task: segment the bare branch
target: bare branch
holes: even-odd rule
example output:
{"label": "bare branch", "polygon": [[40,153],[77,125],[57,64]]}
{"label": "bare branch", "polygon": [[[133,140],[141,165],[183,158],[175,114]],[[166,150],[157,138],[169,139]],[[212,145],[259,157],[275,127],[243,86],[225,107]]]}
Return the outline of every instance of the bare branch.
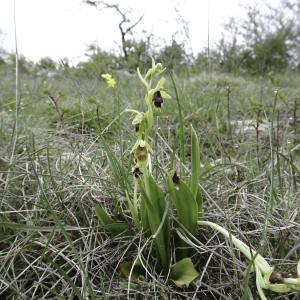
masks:
{"label": "bare branch", "polygon": [[130,31],[140,23],[144,17],[144,15],[140,16],[138,20],[133,24],[129,27],[127,28],[126,33],[130,32]]}
{"label": "bare branch", "polygon": [[[120,16],[121,20],[118,25],[119,30],[121,35],[122,49],[124,57],[126,61],[128,60],[127,43],[126,35],[132,32],[132,31],[142,20],[144,16],[145,15],[141,15],[135,22],[133,22],[129,19],[128,15],[131,11],[132,10],[123,11],[120,9],[119,4],[110,4],[105,1],[100,0],[102,1],[85,0],[84,2],[87,4],[97,8],[97,9],[101,10],[106,8],[115,10]],[[125,24],[129,24],[126,27]]]}

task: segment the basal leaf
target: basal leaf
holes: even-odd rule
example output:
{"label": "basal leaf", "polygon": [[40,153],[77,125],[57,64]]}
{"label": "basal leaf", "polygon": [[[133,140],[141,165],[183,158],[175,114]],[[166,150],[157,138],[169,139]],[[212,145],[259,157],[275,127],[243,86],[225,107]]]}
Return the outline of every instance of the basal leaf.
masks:
{"label": "basal leaf", "polygon": [[111,217],[103,208],[100,204],[96,204],[94,207],[95,212],[101,224],[105,225],[114,223],[114,221]]}
{"label": "basal leaf", "polygon": [[200,188],[198,188],[198,192],[196,198],[196,200],[198,208],[198,219],[201,219],[203,215],[203,198]]}
{"label": "basal leaf", "polygon": [[144,174],[143,183],[140,185],[142,194],[142,200],[141,207],[146,208],[147,221],[149,225],[152,235],[155,235],[155,243],[162,267],[164,271],[168,271],[170,260],[170,236],[169,219],[168,215],[169,214],[165,215],[165,210],[169,208],[167,208],[166,201],[163,193],[159,186],[154,179],[150,174]]}
{"label": "basal leaf", "polygon": [[140,221],[138,216],[138,212],[136,208],[132,202],[127,192],[126,193],[126,197],[128,205],[129,208],[133,219],[134,224],[139,230],[141,226]]}
{"label": "basal leaf", "polygon": [[197,227],[198,213],[198,205],[196,200],[193,194],[187,184],[180,180],[179,184],[174,184],[170,176],[167,180],[168,189],[170,198],[173,204],[176,209],[176,213],[179,221],[183,226],[193,234],[195,233]]}
{"label": "basal leaf", "polygon": [[94,207],[95,212],[98,219],[103,228],[111,232],[113,235],[117,235],[122,233],[128,230],[128,228],[127,224],[123,223],[118,223],[114,221],[111,217],[103,208],[100,204],[96,204]]}
{"label": "basal leaf", "polygon": [[170,276],[171,280],[179,287],[187,286],[188,288],[189,284],[200,274],[195,270],[193,263],[190,258],[184,258],[172,266]]}

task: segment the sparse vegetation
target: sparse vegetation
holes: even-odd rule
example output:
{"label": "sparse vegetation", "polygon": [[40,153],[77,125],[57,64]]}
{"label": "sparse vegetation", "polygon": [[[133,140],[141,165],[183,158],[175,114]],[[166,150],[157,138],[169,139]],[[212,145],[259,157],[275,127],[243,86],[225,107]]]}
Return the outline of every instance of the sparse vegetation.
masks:
{"label": "sparse vegetation", "polygon": [[[19,56],[19,82],[15,81],[15,55],[0,51],[0,226],[0,299],[283,299],[299,300],[300,270],[300,112],[300,76],[292,54],[285,47],[295,32],[286,31],[284,36],[275,30],[274,35],[266,34],[261,42],[251,43],[251,49],[222,41],[220,48],[210,52],[212,68],[207,72],[207,57],[204,51],[197,59],[187,59],[184,47],[176,42],[154,53],[150,53],[146,42],[127,39],[124,44],[126,57],[103,51],[94,44],[88,48],[89,60],[72,67],[67,61],[58,64],[50,58],[41,59],[37,65]],[[249,9],[250,17],[257,18],[261,14]],[[151,61],[149,54],[153,54],[159,62]]]}
{"label": "sparse vegetation", "polygon": [[[248,264],[230,244],[201,224],[193,234],[178,228],[169,244],[177,254],[187,247],[199,276],[189,287],[179,288],[167,281],[166,273],[161,274],[155,263],[156,253],[150,250],[155,247],[150,236],[145,236],[130,226],[130,233],[120,235],[118,230],[112,235],[99,222],[93,207],[100,205],[114,220],[128,225],[133,221],[127,202],[133,194],[134,179],[132,175],[133,157],[130,153],[136,134],[125,113],[116,114],[130,107],[143,108],[142,86],[135,75],[114,73],[117,83],[115,88],[119,98],[119,109],[115,108],[115,92],[107,90],[102,79],[88,79],[75,77],[67,70],[58,72],[56,76],[46,79],[25,73],[21,74],[21,99],[16,148],[11,166],[10,157],[14,115],[14,88],[8,68],[1,87],[1,263],[1,295],[6,298],[47,298],[102,297],[121,298],[147,298],[168,296],[175,298],[230,297],[234,299],[249,295],[257,298],[254,279],[251,274],[243,276]],[[176,90],[171,86],[169,77],[166,86],[173,98],[165,102],[153,120],[153,143],[152,173],[158,179],[176,168],[185,182],[190,169],[189,125],[193,125],[199,137],[201,153],[200,185],[203,196],[203,219],[221,225],[247,244],[260,251],[279,272],[293,273],[297,264],[299,239],[299,122],[295,101],[300,93],[297,74],[273,74],[274,80],[239,77],[222,74],[207,75],[203,73],[189,77],[174,77]],[[172,213],[168,218],[173,229],[180,217]],[[274,89],[278,90],[278,102],[274,105]],[[179,105],[182,118],[173,110]],[[186,241],[178,248],[178,237]],[[294,300],[297,294],[290,292],[290,298]],[[180,160],[184,148],[184,165]],[[228,100],[228,86],[232,87]],[[127,277],[130,271],[130,285]]]}

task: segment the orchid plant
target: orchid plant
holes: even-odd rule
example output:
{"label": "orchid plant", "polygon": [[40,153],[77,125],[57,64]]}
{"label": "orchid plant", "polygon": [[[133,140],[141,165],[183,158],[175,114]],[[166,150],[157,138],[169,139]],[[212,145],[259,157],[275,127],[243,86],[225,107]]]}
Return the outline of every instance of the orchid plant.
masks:
{"label": "orchid plant", "polygon": [[[126,109],[127,112],[132,114],[132,124],[136,132],[137,139],[131,150],[134,162],[132,170],[134,186],[132,195],[125,190],[128,207],[131,213],[133,227],[128,224],[115,221],[99,203],[95,207],[95,211],[103,227],[110,231],[113,235],[124,234],[128,236],[129,228],[142,231],[145,237],[154,241],[155,266],[158,271],[168,278],[178,286],[189,285],[198,275],[191,259],[191,254],[185,242],[179,239],[171,226],[171,218],[175,216],[176,224],[192,234],[196,234],[198,218],[202,215],[202,200],[200,191],[197,184],[199,180],[200,155],[199,142],[195,131],[191,126],[192,171],[187,183],[180,179],[175,170],[166,175],[160,183],[152,176],[152,162],[151,158],[153,151],[151,133],[153,126],[154,113],[163,108],[164,101],[171,98],[165,88],[165,78],[162,76],[165,70],[161,63],[156,63],[152,58],[152,66],[144,76],[137,70],[138,75],[146,90],[144,99],[147,109],[143,112],[133,109]],[[139,259],[130,264],[126,262],[121,264],[121,270],[128,275],[132,273],[138,262],[142,264],[140,255]],[[123,271],[130,266],[130,271]],[[175,249],[171,249],[171,245],[175,245]],[[110,80],[113,78],[105,76]]]}

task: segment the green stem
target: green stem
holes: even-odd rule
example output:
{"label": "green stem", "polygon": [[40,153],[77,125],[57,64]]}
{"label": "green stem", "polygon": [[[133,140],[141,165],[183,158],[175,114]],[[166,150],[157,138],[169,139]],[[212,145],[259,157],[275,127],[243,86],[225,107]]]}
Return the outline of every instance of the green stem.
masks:
{"label": "green stem", "polygon": [[183,166],[185,162],[185,158],[184,139],[184,124],[181,106],[180,96],[179,95],[174,77],[173,76],[171,72],[170,75],[171,80],[175,93],[177,103],[178,111],[179,122],[180,130],[180,159],[181,165],[180,172],[181,176],[184,172],[183,169],[182,165]]}
{"label": "green stem", "polygon": [[259,268],[256,266],[255,265],[256,279],[256,285],[259,296],[261,300],[267,300],[267,299],[263,291],[262,285],[263,279],[260,272]]}
{"label": "green stem", "polygon": [[151,156],[152,155],[148,154],[148,169],[150,174],[152,175],[152,165]]}
{"label": "green stem", "polygon": [[134,181],[134,188],[133,201],[134,207],[137,212],[138,193],[138,181],[136,178]]}

